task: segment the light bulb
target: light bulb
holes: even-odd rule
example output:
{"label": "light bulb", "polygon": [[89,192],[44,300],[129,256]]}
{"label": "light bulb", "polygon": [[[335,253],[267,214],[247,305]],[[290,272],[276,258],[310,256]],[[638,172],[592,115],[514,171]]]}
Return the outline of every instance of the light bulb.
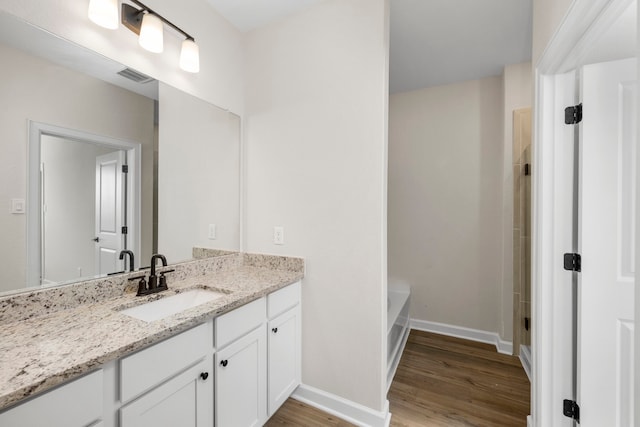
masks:
{"label": "light bulb", "polygon": [[199,73],[199,48],[193,39],[185,39],[182,43],[181,53],[180,58],[180,68],[185,71],[193,73]]}
{"label": "light bulb", "polygon": [[139,36],[139,44],[146,50],[156,53],[161,53],[163,50],[163,25],[161,19],[156,15],[149,13],[144,13]]}
{"label": "light bulb", "polygon": [[118,0],[90,0],[88,12],[88,16],[91,21],[100,26],[109,29],[117,29],[119,24],[118,9]]}

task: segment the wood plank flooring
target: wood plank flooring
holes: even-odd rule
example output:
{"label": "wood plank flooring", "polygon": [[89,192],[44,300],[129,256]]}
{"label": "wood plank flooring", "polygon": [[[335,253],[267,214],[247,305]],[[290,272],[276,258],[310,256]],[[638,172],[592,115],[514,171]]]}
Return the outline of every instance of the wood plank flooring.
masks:
{"label": "wood plank flooring", "polygon": [[[496,353],[495,346],[415,330],[411,332],[396,374],[388,395],[392,416],[391,427],[438,426],[518,427],[526,425],[526,417],[530,412],[530,383],[517,357]],[[345,427],[351,424],[290,398],[266,424],[270,427],[281,426],[334,426]]]}

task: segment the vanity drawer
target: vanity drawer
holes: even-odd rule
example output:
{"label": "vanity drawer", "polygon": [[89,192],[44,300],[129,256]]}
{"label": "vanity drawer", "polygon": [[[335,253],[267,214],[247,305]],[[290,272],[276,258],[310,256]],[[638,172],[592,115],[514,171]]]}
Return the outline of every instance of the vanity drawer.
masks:
{"label": "vanity drawer", "polygon": [[41,426],[56,427],[81,427],[89,425],[102,418],[103,414],[103,371],[99,370],[63,385],[4,412],[0,414],[0,426],[23,427]]}
{"label": "vanity drawer", "polygon": [[266,298],[263,297],[223,315],[215,319],[215,336],[216,348],[219,349],[229,343],[251,331],[266,321]]}
{"label": "vanity drawer", "polygon": [[210,321],[124,358],[120,362],[120,399],[124,403],[172,377],[188,368],[206,356],[212,349],[212,322]]}
{"label": "vanity drawer", "polygon": [[281,313],[294,306],[300,302],[301,294],[301,282],[296,282],[267,296],[268,318],[271,319]]}

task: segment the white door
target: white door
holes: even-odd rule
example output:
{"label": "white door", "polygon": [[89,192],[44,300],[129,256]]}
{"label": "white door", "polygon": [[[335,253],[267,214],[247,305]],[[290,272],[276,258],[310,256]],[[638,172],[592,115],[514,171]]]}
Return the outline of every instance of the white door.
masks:
{"label": "white door", "polygon": [[123,199],[124,189],[122,168],[125,154],[120,150],[96,158],[95,233],[95,251],[96,273],[101,275],[123,270],[122,263],[118,258],[120,252],[124,246],[124,237],[122,232],[124,205]]}
{"label": "white door", "polygon": [[624,427],[633,426],[634,273],[635,240],[636,108],[636,58],[624,60],[585,66],[582,71],[582,87],[583,121],[581,126],[579,200],[579,251],[582,257],[582,270],[578,289],[578,327],[577,396],[580,409],[580,425],[586,427],[619,426]]}

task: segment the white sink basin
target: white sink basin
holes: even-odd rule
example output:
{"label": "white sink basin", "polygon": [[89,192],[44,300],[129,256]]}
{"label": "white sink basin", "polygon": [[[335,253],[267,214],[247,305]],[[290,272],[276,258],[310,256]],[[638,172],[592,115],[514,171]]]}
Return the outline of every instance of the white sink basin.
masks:
{"label": "white sink basin", "polygon": [[119,312],[131,317],[148,322],[158,320],[197,306],[217,299],[226,295],[225,293],[201,289],[196,289],[177,294],[144,304],[123,310]]}

